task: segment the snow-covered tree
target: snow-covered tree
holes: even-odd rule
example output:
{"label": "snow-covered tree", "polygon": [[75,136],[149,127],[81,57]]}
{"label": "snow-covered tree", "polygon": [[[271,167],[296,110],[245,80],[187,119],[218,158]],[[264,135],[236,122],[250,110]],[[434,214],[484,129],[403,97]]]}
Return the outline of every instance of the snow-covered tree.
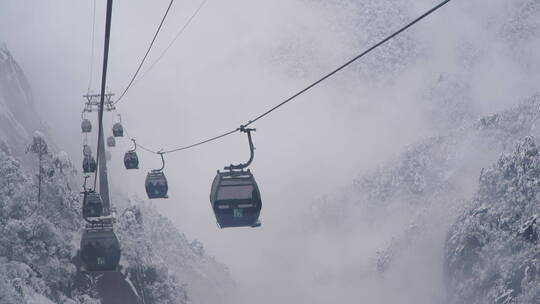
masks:
{"label": "snow-covered tree", "polygon": [[[72,292],[72,280],[77,271],[72,261],[76,249],[73,241],[79,232],[78,213],[80,206],[78,195],[68,189],[68,181],[71,175],[54,171],[55,165],[53,157],[42,157],[40,167],[48,174],[43,174],[41,184],[42,191],[41,202],[38,202],[36,194],[38,190],[35,186],[35,181],[24,173],[20,164],[13,156],[0,151],[0,212],[0,266],[6,271],[0,271],[0,285],[7,290],[4,295],[11,295],[5,303],[25,303],[30,301],[34,296],[38,295],[57,303],[62,303]],[[29,151],[48,156],[47,145],[43,137],[35,137]]]}
{"label": "snow-covered tree", "polygon": [[540,212],[540,149],[531,137],[526,137],[516,148],[514,152],[502,156],[496,164],[481,173],[479,188],[473,200],[450,230],[446,246],[445,269],[451,303],[487,304],[498,303],[528,304],[533,303],[540,303],[540,259],[540,232],[537,222]]}
{"label": "snow-covered tree", "polygon": [[37,175],[38,183],[38,205],[41,201],[41,187],[43,176],[45,173],[43,167],[43,158],[49,156],[48,146],[42,133],[37,130],[34,134],[32,144],[27,147],[27,151],[37,155],[38,161],[38,171]]}

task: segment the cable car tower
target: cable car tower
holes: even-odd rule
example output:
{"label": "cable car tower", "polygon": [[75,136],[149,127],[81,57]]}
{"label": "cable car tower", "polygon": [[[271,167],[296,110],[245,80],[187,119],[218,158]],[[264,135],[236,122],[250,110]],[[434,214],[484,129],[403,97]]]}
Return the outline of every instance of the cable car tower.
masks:
{"label": "cable car tower", "polygon": [[[86,112],[98,112],[99,110],[100,104],[101,94],[92,94],[88,93],[82,96],[86,99],[86,100],[83,111]],[[112,98],[116,94],[109,92],[104,95],[105,99],[104,106],[104,110],[110,112],[110,111],[114,111],[116,108]]]}
{"label": "cable car tower", "polygon": [[[83,206],[83,217],[87,222],[86,226],[81,238],[81,244],[80,257],[83,262],[83,266],[82,270],[86,272],[99,272],[118,271],[121,250],[119,241],[114,231],[114,225],[116,221],[116,213],[112,207],[110,199],[107,168],[104,131],[102,122],[98,127],[99,148],[98,155],[99,155],[98,164],[97,172],[99,180],[99,194],[86,188],[86,176],[85,178]],[[82,96],[87,100],[84,105],[83,114],[87,112],[91,113],[93,112],[100,113],[102,94],[86,94]],[[114,94],[109,92],[103,95],[103,111],[111,112],[116,109],[112,100]]]}
{"label": "cable car tower", "polygon": [[[98,151],[99,158],[99,190],[103,203],[103,216],[107,217],[111,215],[111,205],[109,191],[105,145],[105,141],[102,127],[98,132],[101,132],[100,141],[100,151]],[[87,112],[91,113],[94,112],[98,113],[100,109],[101,94],[92,94],[88,93],[82,96],[86,99],[84,106],[83,113]],[[104,111],[110,112],[115,110],[116,108],[112,99],[115,94],[110,92],[104,95]]]}

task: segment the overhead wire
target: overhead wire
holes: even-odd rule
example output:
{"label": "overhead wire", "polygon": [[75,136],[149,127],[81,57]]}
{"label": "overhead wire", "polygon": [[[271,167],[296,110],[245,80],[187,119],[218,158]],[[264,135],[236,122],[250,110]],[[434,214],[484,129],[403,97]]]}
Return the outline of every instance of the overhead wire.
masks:
{"label": "overhead wire", "polygon": [[[137,148],[140,148],[146,151],[147,152],[155,154],[159,154],[159,151],[155,151],[145,147],[146,146],[140,145],[138,142],[136,145]],[[124,124],[123,123],[123,128],[126,135],[130,140],[136,142],[136,139],[130,136],[128,131]]]}
{"label": "overhead wire", "polygon": [[93,69],[94,59],[95,39],[95,31],[96,11],[96,0],[94,0],[93,3],[93,15],[92,28],[91,49],[91,54],[90,69],[89,76],[88,91],[89,93],[91,88],[93,77]]}
{"label": "overhead wire", "polygon": [[171,0],[164,14],[160,23],[146,52],[144,56],[139,64],[137,69],[135,73],[133,75],[129,83],[124,90],[120,96],[114,103],[115,104],[116,104],[121,101],[134,82],[144,63],[153,46],[156,39],[164,23],[164,22],[168,15],[171,7],[174,1],[175,0]]}
{"label": "overhead wire", "polygon": [[208,0],[203,0],[199,5],[192,15],[190,17],[183,25],[177,33],[174,38],[164,50],[158,57],[150,66],[134,83],[135,84],[137,83],[147,75],[157,64],[164,56],[177,40],[184,32],[191,23],[195,18],[204,6]]}
{"label": "overhead wire", "polygon": [[412,26],[431,14],[451,1],[452,0],[445,0],[420,16],[395,32],[380,41],[360,54],[354,57],[348,61],[324,76],[317,80],[298,92],[277,105],[265,112],[259,115],[253,119],[248,121],[249,122],[243,126],[247,127],[252,124],[266,116],[311,89],[332,76],[348,66],[358,60],[403,32]]}
{"label": "overhead wire", "polygon": [[216,140],[240,131],[266,116],[305,93],[311,89],[329,78],[379,47],[400,34],[409,28],[433,13],[453,0],[444,0],[432,8],[415,19],[370,47],[358,55],[354,57],[309,85],[270,109],[248,121],[246,123],[235,129],[199,142],[181,147],[163,151],[158,151],[158,152],[148,149],[148,152],[159,154],[159,153],[166,154],[185,150],[205,144]]}
{"label": "overhead wire", "polygon": [[182,151],[182,150],[186,150],[192,148],[208,143],[235,133],[240,131],[241,129],[242,128],[237,128],[233,130],[232,130],[208,139],[192,144],[186,146],[173,149],[164,151],[160,153],[165,154]]}
{"label": "overhead wire", "polygon": [[137,142],[137,147],[142,149],[150,153],[157,154],[159,154],[159,151],[155,151],[145,147],[146,146],[141,145],[138,143]]}

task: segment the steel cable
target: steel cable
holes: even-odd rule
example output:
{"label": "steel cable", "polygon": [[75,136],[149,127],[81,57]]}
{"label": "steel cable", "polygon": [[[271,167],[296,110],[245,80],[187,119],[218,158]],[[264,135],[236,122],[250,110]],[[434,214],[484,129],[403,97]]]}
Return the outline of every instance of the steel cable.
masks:
{"label": "steel cable", "polygon": [[93,18],[92,29],[91,48],[91,55],[90,68],[89,77],[88,90],[87,92],[89,93],[91,88],[93,77],[93,72],[94,58],[95,38],[95,24],[96,18],[95,20],[96,14],[96,0],[94,0],[93,3]]}
{"label": "steel cable", "polygon": [[175,0],[171,0],[161,21],[157,29],[149,46],[136,71],[133,75],[129,83],[120,96],[114,103],[115,104],[116,104],[121,101],[124,96],[130,88],[134,82],[134,81],[141,69],[149,53],[152,48],[155,41],[162,27],[167,16],[174,1]]}
{"label": "steel cable", "polygon": [[177,40],[184,32],[206,3],[209,0],[203,0],[198,7],[183,26],[181,28],[178,32],[174,38],[170,43],[160,55],[150,66],[134,83],[135,84],[137,83],[147,75],[157,64],[164,56],[167,52]]}
{"label": "steel cable", "polygon": [[306,87],[265,112],[248,121],[248,122],[233,130],[199,142],[185,146],[168,150],[163,152],[156,152],[149,149],[148,151],[157,154],[161,153],[166,154],[185,150],[205,144],[232,134],[237,132],[244,128],[249,126],[281,107],[288,103],[334,75],[359,59],[370,53],[379,47],[400,34],[409,28],[433,13],[448,3],[453,0],[445,0],[418,17],[401,28],[359,54],[317,80],[310,84]]}

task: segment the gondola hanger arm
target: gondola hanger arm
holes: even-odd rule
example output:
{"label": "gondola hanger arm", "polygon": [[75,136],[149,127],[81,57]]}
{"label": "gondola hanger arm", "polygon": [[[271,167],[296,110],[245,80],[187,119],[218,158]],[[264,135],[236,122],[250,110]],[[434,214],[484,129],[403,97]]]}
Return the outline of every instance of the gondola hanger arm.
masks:
{"label": "gondola hanger arm", "polygon": [[162,166],[160,169],[152,170],[158,172],[164,171],[163,170],[165,166],[164,156],[164,152],[161,150],[156,153],[159,155],[160,155],[162,162]]}
{"label": "gondola hanger arm", "polygon": [[84,192],[82,193],[86,193],[88,189],[87,190],[86,183],[87,185],[87,180],[90,176],[89,175],[85,175],[84,178],[83,188]]}
{"label": "gondola hanger arm", "polygon": [[135,139],[133,138],[131,138],[131,140],[134,146],[133,149],[130,150],[130,152],[135,152],[137,148],[137,144]]}
{"label": "gondola hanger arm", "polygon": [[257,130],[253,128],[247,128],[243,125],[238,129],[242,132],[247,134],[248,138],[250,152],[250,156],[249,160],[245,163],[243,163],[235,165],[231,164],[231,165],[224,168],[226,170],[232,171],[233,170],[242,170],[248,167],[252,162],[254,158],[254,152],[255,148],[252,139],[251,132],[253,132]]}

